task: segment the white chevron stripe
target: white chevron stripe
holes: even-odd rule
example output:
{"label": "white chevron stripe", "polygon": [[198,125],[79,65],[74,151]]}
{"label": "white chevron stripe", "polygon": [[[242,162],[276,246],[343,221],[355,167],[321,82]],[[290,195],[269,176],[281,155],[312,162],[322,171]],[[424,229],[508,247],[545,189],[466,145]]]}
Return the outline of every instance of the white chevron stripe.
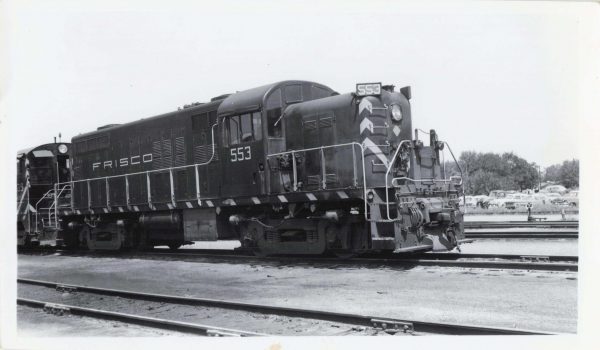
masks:
{"label": "white chevron stripe", "polygon": [[208,200],[207,199],[206,204],[210,207],[214,207],[214,205],[212,201]]}
{"label": "white chevron stripe", "polygon": [[360,125],[360,134],[362,134],[365,129],[369,130],[372,134],[373,132],[373,124],[369,119],[365,117],[361,122]]}
{"label": "white chevron stripe", "polygon": [[367,109],[371,115],[373,107],[371,103],[367,98],[363,98],[359,104],[359,114],[361,114],[364,109]]}
{"label": "white chevron stripe", "polygon": [[172,204],[171,203],[167,203],[167,207],[171,210],[174,208]]}
{"label": "white chevron stripe", "polygon": [[281,195],[279,195],[278,198],[281,202],[285,203],[288,202],[287,198],[285,196]]}
{"label": "white chevron stripe", "polygon": [[191,202],[186,202],[186,206],[189,208],[193,208],[193,204],[192,206]]}
{"label": "white chevron stripe", "polygon": [[124,212],[124,209],[122,207],[118,207],[119,212],[122,212],[120,213]]}
{"label": "white chevron stripe", "polygon": [[345,199],[349,198],[347,194],[345,192],[341,191],[338,191],[336,192],[341,199]]}
{"label": "white chevron stripe", "polygon": [[135,212],[136,211],[137,212],[138,210],[139,212],[139,210],[138,206],[133,206]]}
{"label": "white chevron stripe", "polygon": [[383,163],[387,168],[389,162],[386,156],[384,155],[382,150],[374,143],[368,138],[365,138],[362,144],[363,144],[364,149],[369,150],[379,158]]}
{"label": "white chevron stripe", "polygon": [[261,204],[261,202],[257,197],[253,197],[251,198],[254,204]]}
{"label": "white chevron stripe", "polygon": [[317,199],[315,195],[311,193],[307,193],[306,196],[307,196],[309,200],[314,201],[318,200]]}
{"label": "white chevron stripe", "polygon": [[107,208],[103,208],[104,213],[108,213],[108,209]]}

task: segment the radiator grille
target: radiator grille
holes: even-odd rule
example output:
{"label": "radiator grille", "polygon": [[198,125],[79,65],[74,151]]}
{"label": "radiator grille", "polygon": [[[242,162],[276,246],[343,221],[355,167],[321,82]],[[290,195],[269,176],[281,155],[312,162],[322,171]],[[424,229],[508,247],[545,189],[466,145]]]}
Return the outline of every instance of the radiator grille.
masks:
{"label": "radiator grille", "polygon": [[185,145],[184,137],[177,137],[175,140],[175,161],[174,166],[182,166],[186,164]]}
{"label": "radiator grille", "polygon": [[333,117],[324,117],[319,119],[319,128],[330,127],[333,125]]}
{"label": "radiator grille", "polygon": [[[201,163],[205,163],[209,161],[212,155],[213,149],[213,145],[208,144],[210,145],[206,145],[196,146],[194,149],[194,161],[196,164]],[[217,149],[215,144],[215,152],[214,157],[211,161],[218,161],[219,159]]]}
{"label": "radiator grille", "polygon": [[304,121],[303,124],[304,130],[313,130],[317,129],[317,125],[316,120],[312,120],[308,121]]}

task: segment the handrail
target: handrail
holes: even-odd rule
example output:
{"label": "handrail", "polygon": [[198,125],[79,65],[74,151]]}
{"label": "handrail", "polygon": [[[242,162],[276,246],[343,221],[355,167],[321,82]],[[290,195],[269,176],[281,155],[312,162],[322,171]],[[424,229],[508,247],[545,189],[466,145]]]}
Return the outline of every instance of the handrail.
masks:
{"label": "handrail", "polygon": [[450,178],[438,179],[431,178],[419,179],[415,179],[407,177],[397,177],[392,179],[391,183],[393,187],[397,187],[398,186],[394,184],[395,181],[406,180],[413,182],[426,182],[430,181],[435,183],[436,182],[450,183],[453,182],[453,179],[458,179],[461,181],[457,184],[462,186],[462,177],[458,176],[451,176]]}
{"label": "handrail", "polygon": [[53,188],[49,190],[36,202],[35,208],[36,212],[35,213],[35,232],[39,232],[38,229],[38,215],[39,209],[38,211],[38,206],[40,202],[46,199],[51,198],[50,194],[53,193],[55,189]]}
{"label": "handrail", "polygon": [[68,189],[70,192],[71,188],[71,184],[67,184],[61,188],[59,192],[57,193],[59,184],[55,184],[55,193],[54,200],[52,204],[48,209],[48,219],[50,224],[51,220],[52,209],[54,209],[55,227],[57,230],[58,228],[58,200],[60,199],[63,192]]}
{"label": "handrail", "polygon": [[[460,182],[456,185],[461,186],[463,182],[462,177],[462,170],[455,157],[450,147],[446,141],[442,141],[448,148],[458,168],[461,175],[460,177],[452,176],[448,179],[415,179],[404,177],[392,178],[391,185],[395,187],[394,182],[402,180],[408,180],[414,182],[422,182],[426,181],[441,182],[445,183],[448,182],[453,182],[453,179],[459,178]],[[388,178],[390,172],[397,159],[397,155],[401,147],[404,142],[412,142],[409,140],[403,140],[398,146],[390,163],[386,172],[385,182],[386,208],[387,219],[386,222],[392,222],[396,220],[391,218],[390,213],[389,193]],[[465,196],[463,191],[463,198]]]}
{"label": "handrail", "polygon": [[[217,123],[213,124],[211,128],[211,156],[208,161],[201,163],[197,163],[180,166],[149,170],[132,173],[123,174],[76,180],[71,179],[71,181],[65,182],[55,184],[58,186],[63,185],[70,185],[73,192],[75,183],[85,182],[89,183],[91,181],[103,180],[108,181],[108,179],[117,178],[125,178],[126,184],[126,197],[129,198],[129,189],[127,181],[129,176],[140,175],[145,174],[148,178],[151,173],[165,172],[167,171],[171,172],[174,170],[189,168],[194,168],[195,170],[197,194],[198,200],[200,200],[198,167],[201,166],[207,165],[212,162],[215,157],[216,151],[216,144],[214,135],[215,133],[215,127],[219,124]],[[173,192],[173,184],[171,180],[171,192]],[[71,202],[71,207],[73,207],[73,199]],[[129,205],[129,200],[127,200],[127,205]],[[147,196],[151,196],[149,192]],[[88,203],[89,201],[89,193],[88,195]]]}
{"label": "handrail", "polygon": [[[449,151],[453,158],[457,167],[459,170],[461,181],[460,185],[462,185],[463,174],[462,169],[459,164],[454,155],[449,144],[445,141],[442,142],[447,146]],[[463,203],[467,204],[466,203],[466,197],[464,189],[463,191]],[[452,176],[451,177],[452,179]],[[465,207],[466,209],[466,206]]]}
{"label": "handrail", "polygon": [[[395,163],[397,158],[398,153],[402,147],[404,143],[408,143],[410,144],[413,142],[410,140],[404,140],[399,143],[391,161],[388,166],[386,171],[385,180],[385,188],[386,202],[387,220],[393,221],[390,216],[389,199],[389,193],[388,180],[389,174]],[[366,214],[366,209],[365,211],[365,216]]]}
{"label": "handrail", "polygon": [[129,176],[159,172],[163,172],[168,171],[180,169],[206,165],[212,162],[214,158],[215,154],[214,129],[219,123],[215,123],[211,129],[212,147],[212,151],[211,158],[207,161],[203,163],[199,163],[191,164],[180,166],[149,170],[132,173],[123,174],[107,176],[93,178],[89,178],[77,180],[73,180],[66,182],[60,182],[56,185],[67,184],[71,184],[79,182],[93,181],[113,178]]}
{"label": "handrail", "polygon": [[[366,189],[365,174],[365,163],[364,148],[365,146],[357,142],[352,142],[348,143],[338,144],[302,149],[295,149],[266,155],[267,158],[288,154],[292,155],[293,187],[294,192],[298,190],[297,166],[295,156],[296,153],[304,153],[312,151],[320,151],[322,172],[322,186],[324,190],[326,187],[326,171],[325,166],[326,164],[323,152],[326,149],[340,147],[352,146],[353,154],[353,159],[355,159],[355,146],[361,147],[361,156],[363,171],[363,178]],[[356,167],[356,163],[354,160],[353,165],[353,184],[357,185],[358,183]],[[365,196],[366,192],[364,192]]]}
{"label": "handrail", "polygon": [[274,153],[266,155],[268,157],[276,156],[290,153],[294,152],[296,153],[300,152],[304,152],[323,149],[330,148],[340,147],[354,145],[361,147],[363,147],[363,145],[357,142],[351,142],[349,143],[329,145],[328,145],[317,147],[302,149],[292,150],[276,153]]}
{"label": "handrail", "polygon": [[17,215],[20,211],[20,209],[23,203],[25,196],[28,193],[29,189],[28,183],[23,190],[22,194],[17,206]]}

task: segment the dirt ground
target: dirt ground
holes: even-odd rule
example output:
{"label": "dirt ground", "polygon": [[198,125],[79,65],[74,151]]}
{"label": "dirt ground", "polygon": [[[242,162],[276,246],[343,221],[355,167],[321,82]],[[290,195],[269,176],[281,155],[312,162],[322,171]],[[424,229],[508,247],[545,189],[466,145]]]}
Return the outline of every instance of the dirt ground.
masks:
{"label": "dirt ground", "polygon": [[[362,314],[394,318],[518,328],[574,333],[577,328],[577,272],[537,272],[425,267],[408,268],[331,266],[326,268],[307,264],[285,265],[254,263],[250,264],[165,261],[92,257],[70,257],[54,255],[40,256],[20,255],[18,259],[18,277],[76,284],[177,295],[230,300]],[[28,328],[20,322],[18,326]]]}
{"label": "dirt ground", "polygon": [[546,239],[542,240],[538,239],[476,239],[471,243],[461,245],[461,251],[465,253],[490,254],[511,254],[534,255],[578,256],[578,239]]}

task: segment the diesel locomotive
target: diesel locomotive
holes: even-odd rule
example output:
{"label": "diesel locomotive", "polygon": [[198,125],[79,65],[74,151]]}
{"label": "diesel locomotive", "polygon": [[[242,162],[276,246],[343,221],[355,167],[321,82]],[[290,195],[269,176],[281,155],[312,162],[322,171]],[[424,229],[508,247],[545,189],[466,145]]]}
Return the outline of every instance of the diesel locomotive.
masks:
{"label": "diesel locomotive", "polygon": [[[208,103],[195,103],[173,112],[124,124],[108,125],[73,138],[65,154],[69,177],[56,177],[44,195],[53,202],[44,207],[56,213],[29,235],[47,231],[57,232],[57,239],[68,247],[112,250],[166,245],[173,249],[197,241],[233,239],[260,255],[287,254],[319,254],[330,252],[343,256],[371,251],[414,252],[432,250],[453,250],[464,239],[463,218],[458,199],[463,195],[461,176],[446,176],[443,164],[447,143],[440,140],[434,130],[424,133],[429,140],[419,140],[419,130],[412,130],[409,86],[400,89],[379,83],[357,84],[355,92],[340,94],[322,84],[296,80],[279,82],[213,98]],[[50,215],[37,207],[40,216]]]}

